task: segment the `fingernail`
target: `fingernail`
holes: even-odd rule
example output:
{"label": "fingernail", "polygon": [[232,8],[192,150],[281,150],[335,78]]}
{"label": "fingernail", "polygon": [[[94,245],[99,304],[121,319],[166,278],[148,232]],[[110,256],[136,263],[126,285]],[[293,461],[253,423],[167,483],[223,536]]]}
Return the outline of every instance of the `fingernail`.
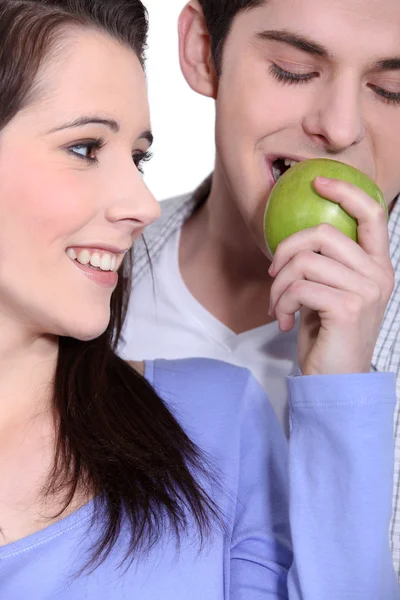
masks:
{"label": "fingernail", "polygon": [[331,181],[329,178],[321,177],[323,176],[318,176],[315,181],[319,184],[324,185],[328,185],[332,182]]}

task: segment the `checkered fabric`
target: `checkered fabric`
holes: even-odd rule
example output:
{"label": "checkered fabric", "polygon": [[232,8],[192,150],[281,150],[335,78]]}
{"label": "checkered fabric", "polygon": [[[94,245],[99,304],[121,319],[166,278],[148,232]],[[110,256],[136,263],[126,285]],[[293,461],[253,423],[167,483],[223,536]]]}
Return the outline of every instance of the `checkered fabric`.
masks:
{"label": "checkered fabric", "polygon": [[[395,288],[388,306],[382,325],[375,349],[371,369],[375,371],[388,371],[396,373],[397,389],[397,397],[400,398],[400,200],[395,205],[389,219],[390,247],[391,257],[396,275]],[[207,198],[211,183],[211,176],[192,194],[185,195],[162,202],[162,215],[160,219],[147,229],[145,236],[146,247],[141,239],[135,246],[134,284],[142,278],[149,268],[147,250],[152,261],[156,259],[170,236],[174,234],[201,203]],[[395,463],[393,505],[393,513],[390,531],[390,540],[392,549],[394,565],[400,582],[400,412],[398,403],[396,408],[394,425],[395,445]]]}
{"label": "checkered fabric", "polygon": [[390,216],[389,225],[391,259],[395,270],[395,288],[387,308],[375,349],[372,364],[373,369],[379,371],[389,371],[396,373],[397,401],[394,424],[395,446],[395,468],[394,477],[393,510],[390,532],[390,538],[395,569],[400,582],[400,413],[399,409],[400,389],[400,201],[397,201]]}

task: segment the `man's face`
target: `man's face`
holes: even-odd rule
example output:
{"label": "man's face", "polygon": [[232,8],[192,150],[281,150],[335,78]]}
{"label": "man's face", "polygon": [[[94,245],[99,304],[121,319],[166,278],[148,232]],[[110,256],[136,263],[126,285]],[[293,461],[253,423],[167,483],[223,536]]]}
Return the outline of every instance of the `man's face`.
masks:
{"label": "man's face", "polygon": [[221,175],[243,218],[258,242],[262,244],[262,218],[266,201],[276,179],[287,166],[283,159],[300,160],[308,158],[325,157],[345,162],[363,171],[376,181],[390,205],[400,190],[400,0],[269,0],[263,6],[239,14],[235,19],[224,47],[223,62],[217,97],[217,159],[216,178]]}

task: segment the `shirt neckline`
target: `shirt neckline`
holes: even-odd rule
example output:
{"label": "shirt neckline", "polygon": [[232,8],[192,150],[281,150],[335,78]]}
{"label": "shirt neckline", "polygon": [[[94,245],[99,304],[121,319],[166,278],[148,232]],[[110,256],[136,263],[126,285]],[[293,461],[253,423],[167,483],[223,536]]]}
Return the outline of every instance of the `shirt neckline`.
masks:
{"label": "shirt neckline", "polygon": [[170,292],[179,304],[180,308],[189,314],[192,321],[196,321],[198,325],[202,330],[206,329],[208,335],[216,342],[227,350],[232,350],[231,346],[247,338],[262,334],[267,339],[278,334],[279,330],[277,321],[271,322],[249,330],[239,333],[235,332],[218,319],[204,307],[201,304],[192,294],[186,285],[181,274],[179,264],[179,251],[181,235],[181,227],[173,233],[167,244],[167,261],[169,265],[172,280],[175,281],[173,285],[167,286]]}
{"label": "shirt neckline", "polygon": [[[95,498],[58,521],[49,525],[42,529],[10,543],[0,546],[0,560],[6,560],[45,544],[71,530],[77,528],[95,516],[95,509],[96,497]],[[144,363],[144,376],[152,386],[154,384],[155,367],[154,361],[146,360]]]}

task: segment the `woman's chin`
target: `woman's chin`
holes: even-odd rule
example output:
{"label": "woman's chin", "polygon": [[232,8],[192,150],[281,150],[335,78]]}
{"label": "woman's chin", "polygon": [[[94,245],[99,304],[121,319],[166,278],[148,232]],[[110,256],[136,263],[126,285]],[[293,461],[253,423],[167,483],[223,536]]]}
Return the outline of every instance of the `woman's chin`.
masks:
{"label": "woman's chin", "polygon": [[108,314],[96,319],[90,318],[77,320],[75,319],[73,324],[71,324],[62,328],[62,332],[58,332],[58,335],[65,337],[70,337],[82,341],[90,341],[99,337],[105,332],[109,324],[110,316],[109,311]]}

